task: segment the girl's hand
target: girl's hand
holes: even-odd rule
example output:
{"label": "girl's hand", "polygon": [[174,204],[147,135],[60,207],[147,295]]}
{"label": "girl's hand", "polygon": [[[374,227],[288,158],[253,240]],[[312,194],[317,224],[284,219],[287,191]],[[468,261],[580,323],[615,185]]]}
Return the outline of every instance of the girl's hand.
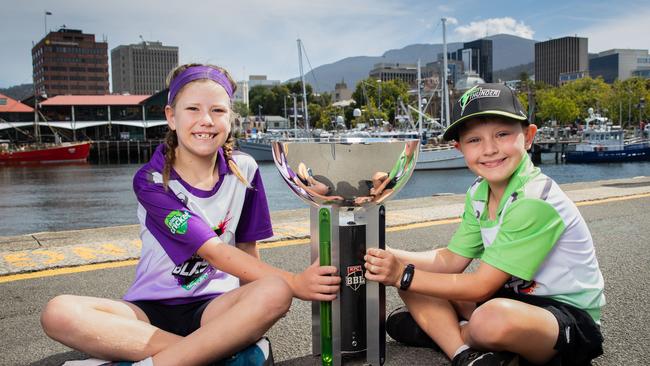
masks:
{"label": "girl's hand", "polygon": [[333,266],[320,266],[317,259],[315,262],[301,273],[294,275],[291,285],[295,297],[308,301],[331,301],[336,298],[336,294],[339,290],[339,285],[341,281],[340,277],[336,275],[338,269]]}
{"label": "girl's hand", "polygon": [[388,286],[399,287],[404,266],[390,251],[374,248],[369,248],[364,258],[366,271],[365,276],[367,280],[378,282]]}

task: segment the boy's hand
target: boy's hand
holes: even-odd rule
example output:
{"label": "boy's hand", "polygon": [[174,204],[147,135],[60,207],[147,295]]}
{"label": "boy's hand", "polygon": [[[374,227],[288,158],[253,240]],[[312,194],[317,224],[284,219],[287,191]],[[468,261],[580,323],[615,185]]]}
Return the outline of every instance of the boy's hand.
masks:
{"label": "boy's hand", "polygon": [[341,281],[340,277],[336,275],[337,268],[333,266],[319,266],[318,259],[302,272],[293,276],[290,285],[294,293],[294,296],[302,300],[311,301],[331,301],[336,298],[336,294],[339,290],[339,285]]}
{"label": "boy's hand", "polygon": [[364,257],[366,270],[365,277],[369,280],[378,282],[388,286],[399,287],[404,266],[390,251],[374,248],[370,248]]}

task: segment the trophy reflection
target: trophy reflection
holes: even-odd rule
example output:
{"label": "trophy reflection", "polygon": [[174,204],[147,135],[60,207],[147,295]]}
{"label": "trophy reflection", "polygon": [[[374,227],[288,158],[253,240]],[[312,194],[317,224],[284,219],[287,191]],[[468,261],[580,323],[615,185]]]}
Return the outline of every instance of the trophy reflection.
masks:
{"label": "trophy reflection", "polygon": [[385,358],[385,290],[383,285],[365,281],[363,256],[368,248],[385,248],[385,201],[399,192],[412,175],[419,151],[419,139],[339,138],[323,140],[309,140],[275,141],[272,146],[274,161],[283,179],[295,194],[310,205],[311,262],[319,258],[320,265],[332,265],[338,268],[342,281],[340,293],[336,300],[329,302],[312,302],[312,351],[314,355],[321,355],[322,365],[341,365],[346,355],[359,355],[365,352],[366,365],[383,365]]}

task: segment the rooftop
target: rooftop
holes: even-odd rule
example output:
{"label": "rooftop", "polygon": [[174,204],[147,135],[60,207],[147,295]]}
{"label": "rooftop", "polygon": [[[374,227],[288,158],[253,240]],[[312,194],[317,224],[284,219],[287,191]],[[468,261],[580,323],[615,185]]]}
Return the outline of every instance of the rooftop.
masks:
{"label": "rooftop", "polygon": [[33,108],[26,105],[3,94],[0,94],[0,112],[34,112]]}

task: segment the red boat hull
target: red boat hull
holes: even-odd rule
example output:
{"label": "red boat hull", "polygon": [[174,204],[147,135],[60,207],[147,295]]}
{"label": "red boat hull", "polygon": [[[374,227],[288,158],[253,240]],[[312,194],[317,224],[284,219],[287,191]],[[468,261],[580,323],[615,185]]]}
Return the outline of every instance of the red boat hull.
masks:
{"label": "red boat hull", "polygon": [[86,161],[90,151],[91,142],[84,142],[80,143],[68,144],[22,151],[6,151],[0,152],[0,164],[44,163],[68,162],[81,161]]}

